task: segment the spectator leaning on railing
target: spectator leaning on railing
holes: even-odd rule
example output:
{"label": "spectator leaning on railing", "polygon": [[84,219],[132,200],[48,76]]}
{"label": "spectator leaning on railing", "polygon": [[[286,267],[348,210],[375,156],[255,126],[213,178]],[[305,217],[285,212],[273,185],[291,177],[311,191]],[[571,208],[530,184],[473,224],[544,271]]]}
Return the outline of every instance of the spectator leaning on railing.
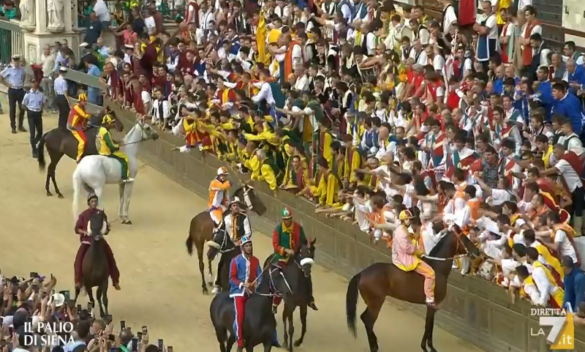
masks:
{"label": "spectator leaning on railing", "polygon": [[[0,352],[15,352],[30,351],[49,352],[53,351],[78,352],[129,352],[137,345],[136,352],[172,352],[172,346],[157,346],[149,344],[149,333],[145,325],[135,336],[130,327],[126,327],[124,322],[120,322],[120,329],[115,329],[115,323],[110,321],[111,315],[102,320],[93,318],[93,309],[82,309],[81,304],[74,308],[68,291],[51,294],[58,282],[52,274],[49,279],[32,272],[30,278],[26,280],[18,277],[4,278],[0,272],[0,295],[3,299],[0,304]],[[34,341],[57,341],[57,334],[68,343],[64,346],[46,346],[42,349],[31,349],[30,344]],[[69,329],[73,328],[73,332],[49,332],[38,325],[42,323],[61,323]],[[42,334],[45,338],[41,339]]]}

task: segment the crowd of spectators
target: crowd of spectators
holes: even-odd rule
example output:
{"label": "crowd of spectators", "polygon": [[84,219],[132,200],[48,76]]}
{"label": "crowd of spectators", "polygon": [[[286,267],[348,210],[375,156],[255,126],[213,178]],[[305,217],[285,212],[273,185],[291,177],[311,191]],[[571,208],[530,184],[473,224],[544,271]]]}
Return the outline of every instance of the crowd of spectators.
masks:
{"label": "crowd of spectators", "polygon": [[15,276],[11,278],[5,277],[0,273],[0,295],[3,299],[0,303],[0,352],[130,352],[173,352],[172,346],[165,346],[163,340],[158,340],[153,344],[147,327],[144,326],[136,333],[122,321],[115,323],[110,315],[102,319],[96,317],[98,310],[90,305],[86,307],[74,304],[70,291],[55,291],[57,280],[53,275],[45,277],[32,272],[28,280]]}
{"label": "crowd of spectators", "polygon": [[[273,192],[290,192],[317,204],[316,212],[354,223],[376,242],[390,239],[399,211],[418,208],[422,224],[442,223],[460,228],[476,242],[486,256],[481,263],[458,263],[459,269],[486,277],[540,305],[569,278],[571,307],[577,311],[584,294],[581,260],[574,240],[582,235],[585,198],[582,179],[585,153],[582,140],[585,73],[582,56],[574,42],[567,41],[560,52],[547,47],[536,8],[524,1],[521,8],[507,0],[479,1],[479,12],[474,2],[442,0],[443,17],[436,19],[426,15],[423,8],[371,0],[341,1],[226,1],[184,3],[184,13],[176,14],[180,29],[169,34],[164,26],[162,1],[116,7],[115,16],[90,11],[82,58],[77,62],[63,42],[52,60],[42,63],[48,76],[62,65],[84,71],[108,83],[109,91],[88,87],[88,101],[100,106],[103,93],[170,133],[185,136],[185,144],[174,149],[184,153],[196,150],[212,153],[259,182],[266,182]],[[526,278],[519,278],[516,268],[531,268],[538,261],[560,280],[545,283],[537,277],[534,294],[525,294]],[[110,25],[113,16],[119,24],[116,48],[104,46],[102,30]],[[431,226],[423,226],[421,243],[428,252],[438,238]]]}

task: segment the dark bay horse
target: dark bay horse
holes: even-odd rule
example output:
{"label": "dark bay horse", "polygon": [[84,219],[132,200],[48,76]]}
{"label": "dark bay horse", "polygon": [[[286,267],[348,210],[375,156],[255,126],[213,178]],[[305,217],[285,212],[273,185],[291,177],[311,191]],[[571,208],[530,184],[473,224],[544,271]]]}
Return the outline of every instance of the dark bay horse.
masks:
{"label": "dark bay horse", "polygon": [[[54,128],[43,135],[37,147],[38,153],[38,162],[40,170],[44,172],[46,165],[44,154],[45,145],[50,158],[50,163],[48,167],[45,187],[47,196],[52,196],[50,189],[50,181],[52,181],[54,189],[59,198],[64,198],[58,187],[56,181],[56,168],[63,155],[67,155],[70,158],[75,160],[77,156],[77,152],[78,142],[70,131],[66,129]],[[98,154],[96,143],[96,138],[99,128],[92,125],[85,132],[87,140],[84,155],[94,155]],[[90,118],[90,121],[100,121],[99,125],[103,117],[108,114],[112,117],[116,131],[122,132],[124,127],[121,121],[116,117],[115,113],[106,107],[103,112]]]}
{"label": "dark bay horse", "polygon": [[[402,271],[392,263],[384,263],[378,262],[364,269],[353,277],[349,283],[346,298],[346,304],[347,324],[350,331],[357,337],[356,324],[356,310],[359,292],[367,306],[361,317],[366,329],[370,351],[375,352],[379,350],[377,339],[373,329],[386,296],[416,304],[425,304],[425,298],[423,286],[424,282],[424,277],[413,271],[409,272]],[[451,272],[453,260],[457,257],[469,255],[473,257],[480,255],[479,249],[465,236],[452,231],[446,231],[431,252],[423,260],[434,269],[436,281],[435,286],[435,300],[438,305],[446,297],[448,277]],[[421,348],[426,352],[428,346],[431,352],[436,352],[433,343],[433,329],[436,310],[427,306],[425,329],[421,343]]]}
{"label": "dark bay horse", "polygon": [[[84,257],[82,265],[82,285],[88,295],[89,300],[95,308],[95,302],[92,291],[93,287],[97,287],[97,299],[101,317],[103,317],[108,314],[108,299],[107,294],[109,282],[109,268],[106,251],[104,236],[109,233],[109,226],[107,222],[107,217],[103,211],[99,211],[91,216],[88,226],[91,237],[91,244]],[[75,304],[82,289],[76,288],[75,293]]]}
{"label": "dark bay horse", "polygon": [[[303,343],[306,332],[308,306],[310,302],[311,298],[309,294],[309,280],[314,262],[316,237],[306,245],[302,245],[296,252],[294,258],[290,258],[287,265],[280,268],[290,288],[290,293],[283,296],[284,306],[282,315],[284,334],[284,346],[289,352],[293,352],[293,347],[299,347]],[[293,314],[298,306],[300,311],[301,331],[301,337],[293,343],[294,330],[293,319]],[[264,269],[273,265],[274,253],[265,260]]]}
{"label": "dark bay horse", "polygon": [[[276,320],[272,310],[273,295],[285,295],[290,293],[289,285],[286,281],[285,277],[277,267],[270,265],[263,269],[260,282],[257,287],[255,292],[248,299],[245,306],[245,311],[243,331],[245,347],[246,352],[252,352],[255,346],[262,344],[265,352],[271,351],[276,327]],[[229,292],[224,291],[215,296],[212,301],[210,307],[210,316],[214,327],[221,352],[230,352],[235,341],[234,322],[235,315],[233,299],[229,297]]]}
{"label": "dark bay horse", "polygon": [[[207,241],[211,241],[213,236],[214,223],[208,211],[204,211],[193,217],[190,223],[189,235],[186,241],[186,247],[190,256],[193,252],[193,246],[196,247],[199,267],[202,279],[202,290],[204,294],[208,294],[208,290],[204,275],[205,267],[203,256],[204,246]],[[234,196],[237,197],[245,203],[247,210],[250,210],[261,216],[266,212],[266,208],[260,199],[256,194],[252,186],[244,184],[234,192]],[[208,259],[209,281],[209,285],[213,285],[213,280],[212,261]]]}
{"label": "dark bay horse", "polygon": [[207,254],[208,262],[211,263],[217,254],[221,254],[220,262],[218,264],[218,268],[216,284],[218,284],[222,291],[229,291],[229,276],[230,264],[233,258],[242,252],[240,246],[235,246],[226,231],[223,228],[215,232],[212,241],[220,245],[218,249],[210,245]]}

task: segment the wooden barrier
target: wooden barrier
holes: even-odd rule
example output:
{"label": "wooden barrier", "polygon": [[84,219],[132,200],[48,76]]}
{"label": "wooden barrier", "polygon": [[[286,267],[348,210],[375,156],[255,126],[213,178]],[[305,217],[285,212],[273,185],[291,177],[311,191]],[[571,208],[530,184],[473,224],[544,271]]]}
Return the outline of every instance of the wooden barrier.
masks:
{"label": "wooden barrier", "polygon": [[[503,289],[485,280],[472,277],[464,277],[454,271],[450,277],[448,295],[437,318],[438,325],[447,331],[488,351],[499,352],[507,351],[514,352],[543,352],[548,351],[544,338],[530,336],[531,329],[538,332],[538,320],[530,315],[531,306],[523,301],[512,304],[510,298]],[[371,244],[367,235],[348,223],[315,215],[315,205],[303,199],[281,191],[276,199],[264,182],[255,184],[255,188],[267,208],[267,212],[262,219],[254,217],[252,223],[256,229],[270,235],[277,223],[281,221],[280,211],[285,205],[292,209],[296,220],[300,222],[308,235],[318,237],[319,249],[317,254],[319,264],[348,278],[363,268],[377,261],[391,262],[391,252],[383,245],[375,246]],[[182,184],[199,195],[206,197],[209,183],[216,175],[217,168],[226,165],[210,154],[204,158],[197,150],[186,154],[170,151],[174,147],[184,145],[184,139],[167,133],[162,133],[158,141],[144,144],[141,149],[141,159],[174,180]],[[106,104],[113,108],[126,126],[131,126],[137,120],[131,112],[120,108],[117,104],[106,99]],[[585,329],[575,329],[576,351],[585,351]],[[424,316],[424,307],[409,304],[391,299],[392,303]],[[230,169],[230,180],[242,180],[246,177],[238,174]],[[190,219],[185,219],[186,228]],[[420,328],[422,333],[423,326],[422,321]]]}

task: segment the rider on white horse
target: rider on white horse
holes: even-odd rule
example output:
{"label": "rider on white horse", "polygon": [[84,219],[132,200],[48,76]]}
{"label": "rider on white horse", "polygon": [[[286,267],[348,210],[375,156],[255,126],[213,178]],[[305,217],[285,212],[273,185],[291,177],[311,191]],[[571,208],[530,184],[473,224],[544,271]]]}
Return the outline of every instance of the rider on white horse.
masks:
{"label": "rider on white horse", "polygon": [[230,197],[229,192],[232,186],[231,182],[227,179],[228,171],[226,167],[220,167],[217,171],[217,177],[212,180],[209,187],[209,197],[208,206],[210,215],[214,223],[214,233],[223,220],[223,214],[227,208]]}
{"label": "rider on white horse", "polygon": [[109,114],[105,114],[101,122],[101,127],[99,127],[99,131],[96,140],[99,155],[109,157],[118,160],[121,166],[121,178],[123,183],[132,182],[135,180],[130,175],[129,159],[127,155],[120,150],[120,146],[113,139],[109,131],[109,130],[113,125],[113,120]]}

